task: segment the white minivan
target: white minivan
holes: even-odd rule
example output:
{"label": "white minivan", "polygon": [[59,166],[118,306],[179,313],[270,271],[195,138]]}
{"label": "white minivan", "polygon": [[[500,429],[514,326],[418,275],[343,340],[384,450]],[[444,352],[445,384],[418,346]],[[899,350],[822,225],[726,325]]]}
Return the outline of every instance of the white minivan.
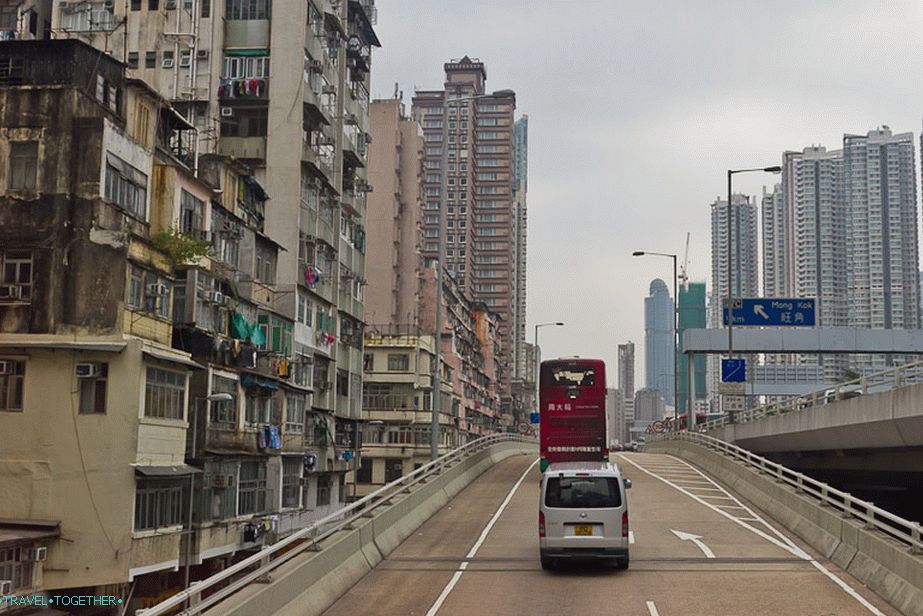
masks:
{"label": "white minivan", "polygon": [[542,567],[549,570],[559,560],[604,559],[615,563],[619,569],[627,569],[629,565],[629,518],[626,491],[631,485],[630,479],[623,479],[618,464],[606,462],[568,462],[550,464],[541,478],[539,521],[540,555]]}

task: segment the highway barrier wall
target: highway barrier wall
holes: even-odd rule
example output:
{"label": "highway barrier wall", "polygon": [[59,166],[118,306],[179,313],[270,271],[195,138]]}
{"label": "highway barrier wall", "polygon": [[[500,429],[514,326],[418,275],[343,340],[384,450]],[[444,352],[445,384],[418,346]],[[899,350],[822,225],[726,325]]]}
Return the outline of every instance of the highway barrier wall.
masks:
{"label": "highway barrier wall", "polygon": [[514,455],[538,455],[538,445],[524,442],[501,442],[467,456],[439,475],[405,493],[392,497],[392,505],[379,509],[319,543],[317,551],[294,558],[272,572],[270,583],[252,584],[204,613],[210,616],[263,616],[267,614],[286,616],[308,616],[320,614],[345,593],[429,518],[443,507],[459,492],[495,463]]}
{"label": "highway barrier wall", "polygon": [[699,444],[678,440],[658,440],[647,444],[644,451],[671,454],[693,463],[763,511],[871,589],[902,613],[912,616],[923,616],[923,557],[910,551],[909,547],[876,529],[866,527],[861,520],[843,514],[831,506],[823,506],[770,475]]}

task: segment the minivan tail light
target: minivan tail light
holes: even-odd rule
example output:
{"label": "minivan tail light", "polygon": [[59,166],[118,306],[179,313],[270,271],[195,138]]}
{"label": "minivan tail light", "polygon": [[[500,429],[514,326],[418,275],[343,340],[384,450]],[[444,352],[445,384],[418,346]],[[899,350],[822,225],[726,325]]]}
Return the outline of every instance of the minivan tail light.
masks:
{"label": "minivan tail light", "polygon": [[543,539],[546,535],[545,526],[545,517],[543,512],[539,512],[539,536]]}
{"label": "minivan tail light", "polygon": [[[623,512],[622,521],[622,537],[627,538],[629,535],[629,518],[627,509]],[[544,527],[542,519],[542,528]]]}

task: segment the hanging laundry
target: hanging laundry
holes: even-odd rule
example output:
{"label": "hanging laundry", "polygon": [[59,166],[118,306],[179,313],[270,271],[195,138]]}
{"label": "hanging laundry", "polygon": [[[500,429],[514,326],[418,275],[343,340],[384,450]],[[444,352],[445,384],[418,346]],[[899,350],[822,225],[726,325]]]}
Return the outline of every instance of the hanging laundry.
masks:
{"label": "hanging laundry", "polygon": [[273,449],[282,449],[282,444],[278,426],[272,425],[270,427],[270,435]]}
{"label": "hanging laundry", "polygon": [[265,430],[261,429],[257,431],[257,447],[262,450],[267,448],[267,443],[266,434]]}

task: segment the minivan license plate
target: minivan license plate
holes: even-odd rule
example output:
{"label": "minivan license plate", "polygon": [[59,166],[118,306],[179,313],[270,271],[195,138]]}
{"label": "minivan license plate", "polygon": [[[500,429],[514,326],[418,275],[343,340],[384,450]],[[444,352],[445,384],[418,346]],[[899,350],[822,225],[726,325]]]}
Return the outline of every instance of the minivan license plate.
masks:
{"label": "minivan license plate", "polygon": [[593,534],[591,525],[576,525],[574,532],[575,536],[592,536]]}

